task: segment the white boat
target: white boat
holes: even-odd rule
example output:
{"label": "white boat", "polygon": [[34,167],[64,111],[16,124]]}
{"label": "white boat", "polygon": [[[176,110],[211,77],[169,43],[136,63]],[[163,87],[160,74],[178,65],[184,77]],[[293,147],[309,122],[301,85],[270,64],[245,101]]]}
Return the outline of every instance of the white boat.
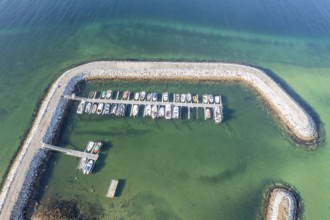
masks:
{"label": "white boat", "polygon": [[110,112],[110,105],[108,102],[106,105],[105,103],[104,111],[103,109],[102,115],[108,115]]}
{"label": "white boat", "polygon": [[151,111],[151,115],[152,119],[155,119],[157,117],[158,113],[158,109],[157,105],[153,105]]}
{"label": "white boat", "polygon": [[140,94],[140,100],[143,101],[145,100],[146,96],[146,92],[144,91],[143,90]]}
{"label": "white boat", "polygon": [[104,103],[99,103],[97,110],[97,113],[98,115],[102,114],[104,105]]}
{"label": "white boat", "polygon": [[192,100],[192,96],[191,93],[187,93],[186,98],[186,99],[189,104]]}
{"label": "white boat", "polygon": [[171,104],[166,104],[165,109],[165,119],[171,119],[172,112],[172,108]]}
{"label": "white boat", "polygon": [[104,98],[109,99],[110,99],[112,94],[112,90],[107,90],[106,97]]}
{"label": "white boat", "polygon": [[212,118],[211,117],[211,113],[209,108],[206,108],[205,111],[205,117],[204,115],[205,120]]}
{"label": "white boat", "polygon": [[86,147],[86,151],[89,152],[91,151],[95,143],[96,142],[90,141],[89,141]]}
{"label": "white boat", "polygon": [[222,120],[222,108],[220,106],[216,106],[214,109],[214,119],[215,123],[220,123]]}
{"label": "white boat", "polygon": [[89,102],[89,104],[88,102],[85,109],[85,113],[90,113],[92,105],[93,104]]}
{"label": "white boat", "polygon": [[134,117],[138,116],[139,108],[139,106],[137,105],[133,105],[133,108],[132,113],[133,117]]}
{"label": "white boat", "polygon": [[152,93],[148,93],[146,99],[148,100],[146,101],[151,101],[152,95]]}
{"label": "white boat", "polygon": [[168,92],[164,92],[163,95],[163,101],[166,102],[168,101]]}
{"label": "white boat", "polygon": [[154,92],[152,95],[152,101],[155,102],[158,100],[158,93]]}
{"label": "white boat", "polygon": [[220,104],[220,100],[221,100],[220,96],[215,96],[215,102],[216,104]]}
{"label": "white boat", "polygon": [[208,99],[209,103],[213,103],[214,101],[214,97],[211,93],[209,96],[208,94]]}
{"label": "white boat", "polygon": [[208,103],[208,95],[206,94],[204,95],[203,96],[203,103],[206,104]]}
{"label": "white boat", "polygon": [[126,106],[125,104],[119,104],[119,105],[116,112],[116,116],[125,116]]}
{"label": "white boat", "polygon": [[174,100],[176,101],[174,102],[179,102],[180,100],[180,95],[178,94],[174,94],[175,96]]}
{"label": "white boat", "polygon": [[158,117],[161,118],[163,118],[165,115],[165,110],[164,106],[161,106],[159,109],[158,113]]}
{"label": "white boat", "polygon": [[106,91],[102,91],[101,96],[100,98],[104,99],[106,96]]}
{"label": "white boat", "polygon": [[146,105],[145,110],[145,116],[151,116],[151,105]]}
{"label": "white boat", "polygon": [[83,158],[81,158],[79,164],[78,169],[82,170],[86,165],[88,161],[89,160],[85,157]]}
{"label": "white boat", "polygon": [[92,109],[90,113],[95,114],[96,113],[98,104],[96,103],[94,103]]}
{"label": "white boat", "polygon": [[179,100],[183,103],[186,102],[186,94],[181,94],[181,99]]}
{"label": "white boat", "polygon": [[172,117],[174,119],[178,119],[179,117],[179,107],[178,106],[174,106],[173,108],[173,112]]}
{"label": "white boat", "polygon": [[83,114],[85,105],[85,101],[83,99],[78,106],[77,110],[77,114]]}
{"label": "white boat", "polygon": [[87,164],[83,167],[83,171],[82,169],[83,174],[87,174],[86,175],[90,174],[91,171],[93,167],[94,161],[93,160],[89,160]]}
{"label": "white boat", "polygon": [[116,104],[112,104],[110,114],[113,115],[116,113],[118,105]]}
{"label": "white boat", "polygon": [[137,91],[134,95],[134,100],[138,101],[140,96],[140,93],[138,92]]}

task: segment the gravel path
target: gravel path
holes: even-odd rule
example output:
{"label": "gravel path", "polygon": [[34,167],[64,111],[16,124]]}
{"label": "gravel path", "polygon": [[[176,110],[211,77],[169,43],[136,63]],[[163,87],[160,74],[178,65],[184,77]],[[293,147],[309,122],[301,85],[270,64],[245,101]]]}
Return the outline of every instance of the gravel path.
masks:
{"label": "gravel path", "polygon": [[21,219],[23,215],[23,208],[26,206],[38,168],[43,161],[45,154],[41,148],[42,142],[50,143],[60,123],[67,101],[63,99],[62,95],[67,95],[71,94],[76,84],[82,80],[99,79],[171,79],[198,80],[234,80],[243,82],[249,85],[263,97],[278,116],[288,130],[299,140],[305,142],[309,142],[317,139],[318,135],[316,126],[313,120],[283,89],[264,73],[257,69],[246,66],[234,64],[210,63],[183,63],[161,62],[126,62],[105,61],[101,62],[93,62],[72,68],[64,73],[55,81],[44,99],[42,104],[33,123],[32,127],[11,167],[1,191],[0,198],[0,219]]}

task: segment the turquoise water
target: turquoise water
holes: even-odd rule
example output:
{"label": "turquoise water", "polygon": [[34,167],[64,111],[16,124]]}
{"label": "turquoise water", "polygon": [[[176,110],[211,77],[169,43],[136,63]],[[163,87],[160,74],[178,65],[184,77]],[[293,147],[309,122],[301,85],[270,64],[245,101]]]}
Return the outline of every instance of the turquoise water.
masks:
{"label": "turquoise water", "polygon": [[[260,66],[274,73],[290,86],[318,114],[324,127],[327,141],[328,135],[330,89],[329,61],[330,55],[330,3],[326,1],[254,1],[158,1],[93,1],[85,0],[77,2],[35,1],[5,1],[0,2],[0,90],[1,94],[0,117],[0,174],[3,175],[28,126],[37,102],[50,82],[56,78],[64,69],[82,62],[99,59],[178,60],[190,61],[199,60],[234,62]],[[255,219],[260,208],[263,186],[272,181],[282,181],[293,185],[304,199],[304,215],[306,219],[325,219],[330,215],[327,202],[329,196],[329,153],[327,144],[314,152],[306,152],[295,146],[281,132],[263,110],[265,107],[250,99],[242,101],[246,94],[241,87],[229,87],[225,90],[218,89],[228,98],[229,109],[234,113],[224,125],[214,128],[214,124],[197,121],[159,122],[163,130],[151,121],[127,119],[104,121],[100,119],[77,118],[68,137],[63,139],[63,144],[69,147],[80,146],[91,137],[90,131],[97,127],[115,130],[118,126],[120,132],[106,133],[101,129],[94,132],[95,137],[108,139],[113,147],[109,147],[109,161],[112,151],[118,151],[112,159],[116,166],[104,165],[95,178],[105,178],[107,172],[111,173],[106,181],[99,181],[94,196],[83,193],[90,201],[100,199],[100,203],[110,203],[101,199],[111,175],[127,180],[120,200],[135,198],[139,201],[150,201],[150,205],[138,206],[137,202],[125,210],[131,218],[136,219],[137,209],[144,210],[141,215],[152,213],[148,208],[156,207],[163,218],[174,212],[178,218],[203,217],[203,213],[209,213],[211,218],[218,216],[223,219],[244,219],[241,214],[246,213],[246,219]],[[193,142],[191,154],[209,155],[198,159],[210,162],[196,170],[197,165],[193,165],[194,155],[187,155],[187,159],[174,163],[184,175],[182,167],[189,167],[186,171],[187,180],[177,180],[179,186],[185,190],[174,189],[169,186],[165,189],[151,176],[167,169],[167,161],[182,154],[174,144],[160,144],[159,148],[150,150],[157,139],[162,139],[162,132],[170,132],[169,136],[182,145]],[[139,170],[151,171],[146,177],[150,189],[147,195],[140,176],[134,177],[131,172],[116,170],[121,166],[131,169],[139,161],[128,154],[135,144],[135,136],[140,136],[139,142],[144,141],[145,150],[155,154],[162,153],[162,164],[153,167],[152,157],[143,156],[144,164],[139,164]],[[66,174],[61,167],[75,167],[77,163],[70,158],[60,157],[53,172],[49,171],[49,192],[53,181],[74,177],[73,173]],[[221,173],[233,175],[230,181],[224,181],[225,186],[216,189],[201,180],[200,176],[214,176],[221,180]],[[198,144],[203,131],[207,132],[204,143],[209,143],[212,150],[199,150]],[[209,84],[198,84],[198,94],[213,89]],[[203,195],[193,190],[202,184],[208,191]],[[223,139],[222,145],[229,148],[217,148],[215,141],[218,136]],[[121,157],[125,154],[133,162],[123,166]],[[131,138],[125,138],[126,144],[121,144],[122,137],[132,133],[129,126],[135,129]],[[111,205],[118,206],[121,202],[115,202],[103,210],[109,214]],[[171,204],[183,204],[176,210],[172,211]],[[212,159],[212,155],[227,155],[218,160]],[[162,183],[169,179],[165,175],[157,180]],[[196,88],[188,85],[179,88],[192,90]],[[180,179],[173,172],[168,174],[173,179]],[[224,187],[231,199],[225,200]],[[58,191],[59,196],[72,195]],[[153,131],[154,140],[147,137]],[[212,203],[204,203],[209,196]],[[184,204],[196,204],[194,208]],[[183,132],[173,132],[180,128]],[[227,163],[221,164],[224,157]],[[188,210],[197,210],[189,214]],[[132,188],[129,195],[127,188]],[[164,154],[161,149],[170,153]],[[191,200],[204,202],[196,203]]]}

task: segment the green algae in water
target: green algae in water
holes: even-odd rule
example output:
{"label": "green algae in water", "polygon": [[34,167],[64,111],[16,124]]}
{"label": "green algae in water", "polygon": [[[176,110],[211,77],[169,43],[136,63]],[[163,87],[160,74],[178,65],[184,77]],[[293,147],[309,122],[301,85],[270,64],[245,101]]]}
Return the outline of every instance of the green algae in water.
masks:
{"label": "green algae in water", "polygon": [[[80,159],[62,155],[58,155],[50,162],[51,166],[46,175],[44,183],[48,188],[42,187],[41,203],[47,203],[47,199],[75,199],[80,205],[82,215],[90,216],[88,203],[102,208],[99,218],[110,219],[241,219],[256,219],[260,210],[264,186],[275,180],[285,180],[284,174],[288,166],[294,166],[294,161],[306,157],[305,152],[294,147],[282,136],[277,125],[254,94],[243,86],[229,83],[212,83],[160,82],[98,81],[81,87],[81,92],[85,94],[94,89],[100,91],[109,88],[116,90],[174,92],[210,93],[223,95],[225,121],[218,125],[211,121],[191,119],[171,120],[160,119],[155,121],[150,118],[121,118],[106,116],[83,115],[71,117],[68,125],[63,130],[59,144],[68,148],[83,150],[89,140],[103,140],[105,144],[100,157],[91,175],[85,176],[75,169]],[[119,179],[120,183],[116,199],[105,198],[111,179]],[[73,106],[72,113],[76,112]]]}

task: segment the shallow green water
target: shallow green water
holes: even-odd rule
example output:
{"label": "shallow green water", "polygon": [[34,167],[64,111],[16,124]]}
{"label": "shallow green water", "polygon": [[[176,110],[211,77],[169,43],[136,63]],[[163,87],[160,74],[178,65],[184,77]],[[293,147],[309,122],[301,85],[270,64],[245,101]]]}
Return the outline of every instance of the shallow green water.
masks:
{"label": "shallow green water", "polygon": [[[262,199],[265,188],[274,182],[290,183],[296,187],[297,183],[309,181],[309,175],[303,177],[299,173],[313,172],[309,167],[309,163],[323,163],[325,158],[317,152],[308,152],[292,145],[290,139],[281,133],[281,129],[256,97],[245,87],[235,84],[213,83],[147,82],[135,82],[137,83],[115,81],[110,83],[101,82],[87,86],[86,90],[111,88],[116,90],[147,91],[191,92],[202,94],[206,92],[223,95],[225,107],[225,122],[215,126],[214,121],[195,120],[153,120],[149,118],[122,118],[84,115],[71,119],[70,126],[62,132],[61,145],[73,149],[83,150],[88,140],[105,140],[105,145],[100,158],[94,169],[93,175],[85,176],[75,169],[79,160],[66,156],[57,156],[52,162],[51,180],[43,183],[48,186],[44,191],[41,203],[47,204],[49,198],[64,199],[77,199],[81,209],[81,215],[92,216],[88,209],[92,203],[98,207],[98,218],[111,219],[234,219],[255,219],[260,213]],[[117,199],[109,199],[105,197],[111,179],[119,179],[121,183]],[[303,198],[316,194],[310,191],[309,184],[298,184]],[[326,176],[327,172],[318,171]],[[288,175],[290,169],[295,170]],[[323,193],[318,196],[324,197]]]}
{"label": "shallow green water", "polygon": [[[328,1],[301,1],[267,0],[262,2],[254,0],[243,1],[145,1],[92,1],[88,0],[65,2],[53,1],[5,0],[0,2],[0,175],[2,176],[23,135],[29,124],[37,101],[42,95],[46,86],[60,74],[62,70],[78,63],[97,59],[180,60],[189,61],[200,60],[232,62],[260,66],[277,75],[294,90],[319,116],[324,129],[324,139],[328,141],[330,118],[330,73],[329,63],[330,57],[330,5]],[[260,113],[264,106],[259,104],[248,91],[237,86],[189,85],[169,85],[168,90],[197,91],[201,93],[210,91],[219,92],[225,95],[228,109],[226,122],[218,126],[200,121],[184,120],[173,123],[163,120],[156,123],[145,119],[108,119],[82,117],[75,120],[70,135],[62,141],[66,146],[82,148],[91,137],[110,140],[111,144],[104,158],[108,163],[100,166],[100,171],[91,178],[79,176],[74,169],[78,161],[62,155],[52,171],[46,173],[51,176],[48,189],[50,195],[76,197],[76,191],[85,191],[79,196],[103,205],[104,213],[117,212],[111,216],[128,216],[134,219],[147,214],[151,218],[185,218],[255,219],[259,210],[263,187],[272,181],[282,181],[293,185],[303,198],[305,219],[326,219],[330,216],[329,163],[330,154],[327,143],[315,152],[307,152],[291,145],[291,141],[285,137],[265,112]],[[121,196],[112,204],[104,196],[111,177],[126,180]],[[141,89],[142,85],[112,84],[118,88]],[[57,184],[68,186],[71,180],[71,186],[54,190],[53,186]],[[92,184],[95,189],[95,193],[88,193]],[[162,163],[158,164],[158,154],[162,156]],[[195,164],[195,157],[203,162]],[[133,161],[124,166],[122,161]],[[140,150],[148,153],[140,156]],[[167,138],[161,134],[169,132]],[[158,86],[150,86],[153,91]],[[76,181],[72,178],[76,176],[80,178]],[[119,169],[126,166],[127,170]]]}

